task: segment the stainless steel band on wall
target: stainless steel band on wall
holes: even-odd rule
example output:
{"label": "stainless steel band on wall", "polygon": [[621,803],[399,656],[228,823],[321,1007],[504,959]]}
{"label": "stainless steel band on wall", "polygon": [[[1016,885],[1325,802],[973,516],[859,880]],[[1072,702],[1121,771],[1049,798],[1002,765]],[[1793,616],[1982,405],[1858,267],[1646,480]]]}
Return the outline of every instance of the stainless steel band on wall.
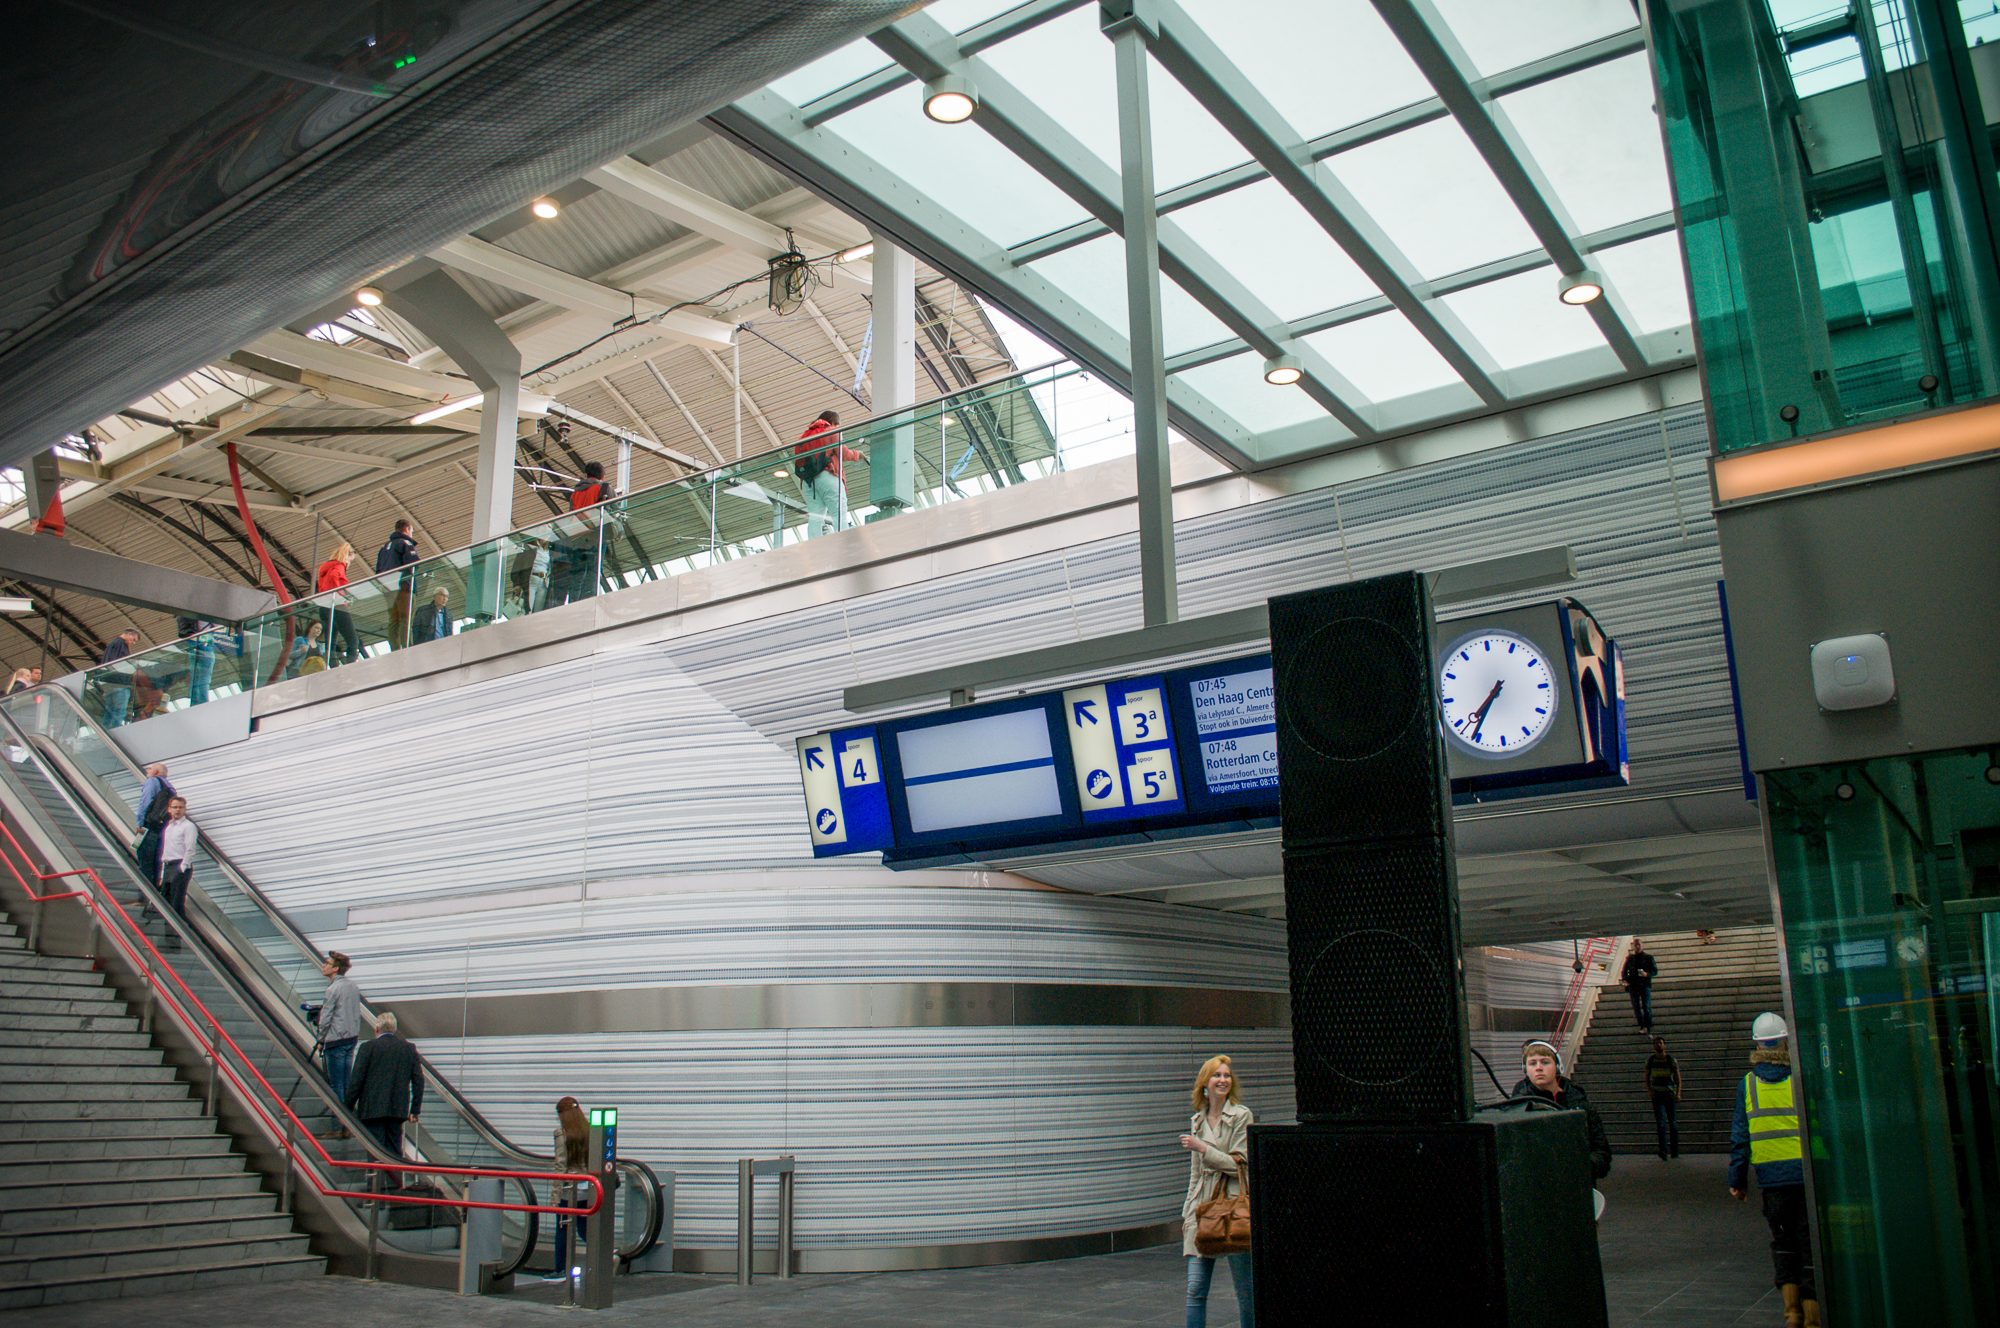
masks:
{"label": "stainless steel band on wall", "polygon": [[731,986],[622,988],[384,1002],[383,1008],[394,1009],[406,1035],[417,1038],[809,1028],[907,1028],[1009,1026],[1115,1026],[1266,1029],[1289,1028],[1288,998],[1280,993],[1152,986],[949,982],[935,983],[766,984]]}

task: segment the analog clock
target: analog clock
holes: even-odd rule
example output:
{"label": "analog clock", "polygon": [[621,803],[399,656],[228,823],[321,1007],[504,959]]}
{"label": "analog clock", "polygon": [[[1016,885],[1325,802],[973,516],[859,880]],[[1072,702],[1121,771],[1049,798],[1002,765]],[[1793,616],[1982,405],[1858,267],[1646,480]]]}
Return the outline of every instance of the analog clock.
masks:
{"label": "analog clock", "polygon": [[1534,747],[1549,731],[1558,707],[1558,667],[1538,646],[1523,637],[1499,628],[1477,629],[1452,645],[1440,668],[1440,702],[1444,733],[1454,746],[1476,757],[1504,759]]}

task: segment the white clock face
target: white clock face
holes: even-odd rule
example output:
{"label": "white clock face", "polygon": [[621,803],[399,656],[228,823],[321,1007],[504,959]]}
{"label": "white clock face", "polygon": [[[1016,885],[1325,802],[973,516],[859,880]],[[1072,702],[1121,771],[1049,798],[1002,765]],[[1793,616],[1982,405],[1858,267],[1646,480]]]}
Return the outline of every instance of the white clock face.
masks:
{"label": "white clock face", "polygon": [[1531,748],[1549,732],[1558,707],[1557,673],[1543,650],[1524,638],[1496,628],[1473,632],[1453,645],[1440,670],[1440,699],[1444,731],[1454,745],[1471,754],[1492,759],[1506,758]]}

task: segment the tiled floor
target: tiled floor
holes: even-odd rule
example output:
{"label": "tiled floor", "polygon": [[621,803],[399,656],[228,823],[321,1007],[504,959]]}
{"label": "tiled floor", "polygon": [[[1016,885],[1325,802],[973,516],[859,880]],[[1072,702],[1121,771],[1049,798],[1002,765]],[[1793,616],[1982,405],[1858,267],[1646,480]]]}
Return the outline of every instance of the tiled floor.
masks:
{"label": "tiled floor", "polygon": [[[723,1282],[666,1296],[629,1293],[616,1308],[591,1316],[590,1322],[629,1320],[671,1322],[677,1328],[943,1328],[1080,1328],[1084,1325],[1181,1325],[1184,1266],[1176,1246],[1131,1253],[1035,1264],[934,1272],[815,1276],[742,1288]],[[1663,1164],[1648,1156],[1625,1156],[1602,1187],[1609,1201],[1599,1232],[1613,1328],[1719,1328],[1723,1325],[1777,1325],[1782,1321],[1770,1280],[1766,1230],[1754,1201],[1740,1206],[1728,1199],[1720,1157],[1694,1157]],[[245,1287],[10,1312],[2,1322],[14,1328],[267,1328],[280,1302],[284,1321],[354,1328],[528,1328],[580,1313],[548,1303],[542,1288],[522,1297],[463,1299],[444,1293],[330,1277],[271,1288]],[[1210,1303],[1212,1328],[1237,1324],[1227,1273],[1218,1268]],[[1409,1321],[1423,1321],[1420,1280],[1413,1277]]]}

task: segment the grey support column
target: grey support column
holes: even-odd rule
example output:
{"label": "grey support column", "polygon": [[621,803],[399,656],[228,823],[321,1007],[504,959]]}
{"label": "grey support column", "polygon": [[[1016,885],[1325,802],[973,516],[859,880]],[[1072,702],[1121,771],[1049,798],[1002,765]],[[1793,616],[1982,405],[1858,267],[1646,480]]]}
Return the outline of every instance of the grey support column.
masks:
{"label": "grey support column", "polygon": [[[896,246],[884,235],[873,233],[872,300],[869,360],[870,396],[873,413],[879,418],[914,406],[916,382],[914,258]],[[916,506],[915,426],[909,423],[874,437],[869,448],[870,499],[879,510],[875,519],[895,515]]]}
{"label": "grey support column", "polygon": [[388,305],[431,338],[483,391],[471,531],[474,542],[489,539],[511,530],[521,371],[520,351],[484,310],[444,271],[435,271],[389,293]]}
{"label": "grey support column", "polygon": [[1143,626],[1154,627],[1178,621],[1178,612],[1157,231],[1151,149],[1147,34],[1158,29],[1147,0],[1102,0],[1101,28],[1114,44],[1117,76],[1123,221],[1130,330],[1132,396],[1134,411]]}

